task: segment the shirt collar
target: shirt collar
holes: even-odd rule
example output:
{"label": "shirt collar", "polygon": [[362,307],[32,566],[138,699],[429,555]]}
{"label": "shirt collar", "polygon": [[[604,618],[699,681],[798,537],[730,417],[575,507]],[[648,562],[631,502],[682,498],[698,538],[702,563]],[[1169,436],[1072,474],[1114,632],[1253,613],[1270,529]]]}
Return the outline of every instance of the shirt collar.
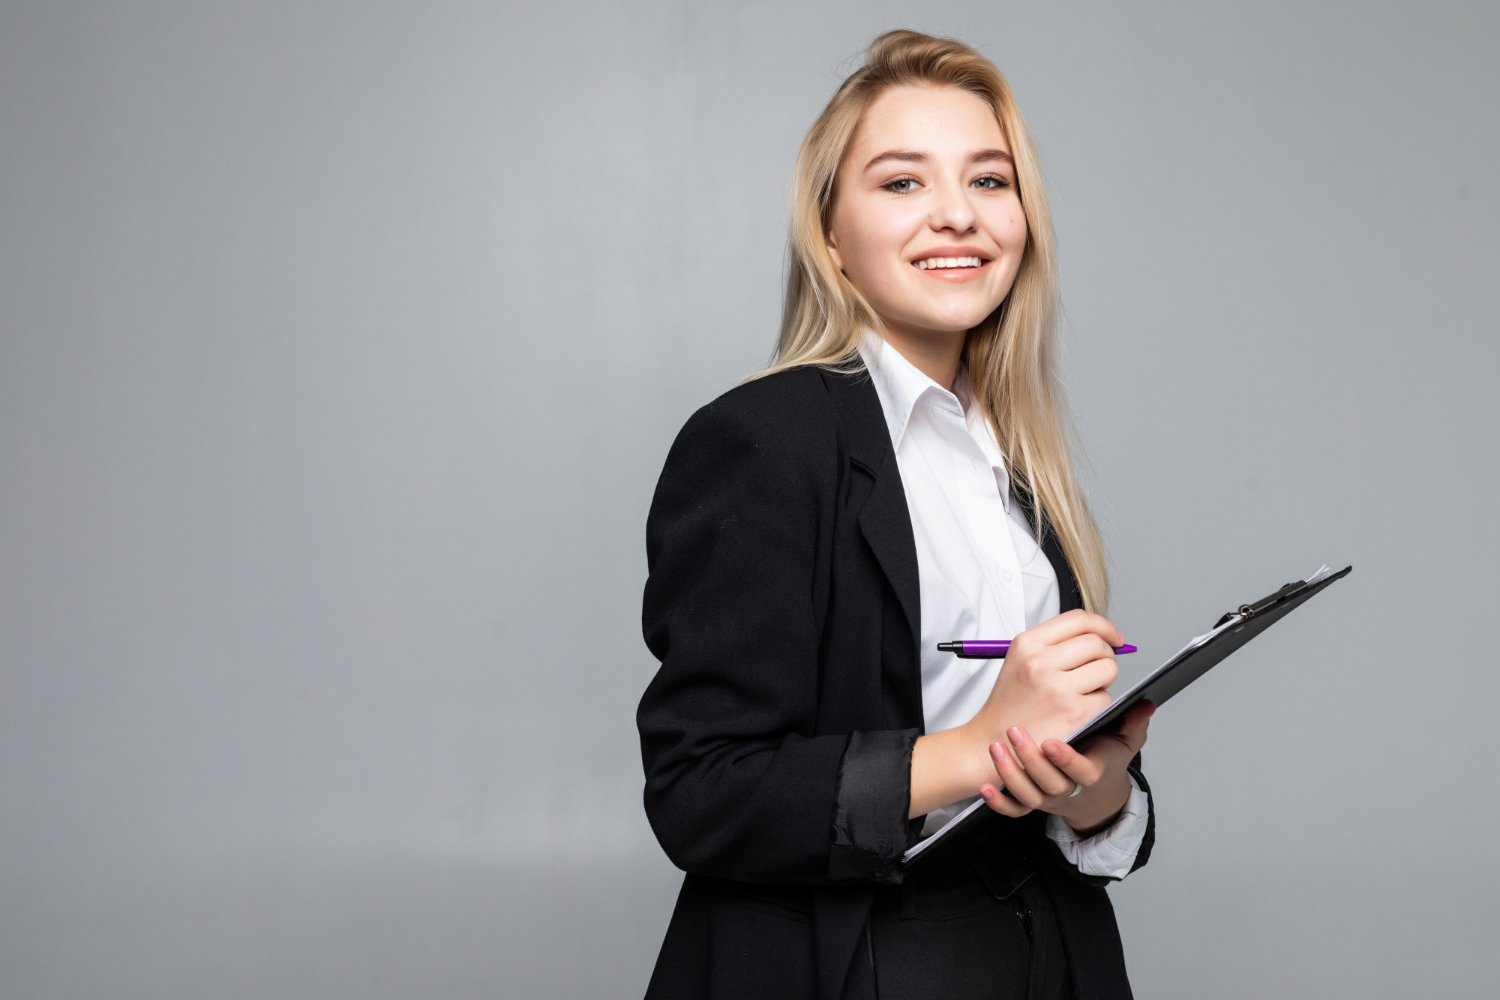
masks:
{"label": "shirt collar", "polygon": [[957,396],[951,391],[942,387],[918,369],[875,333],[867,331],[860,344],[860,355],[870,374],[880,400],[894,450],[899,449],[913,410],[924,399],[936,408],[963,419],[964,409]]}
{"label": "shirt collar", "polygon": [[918,369],[875,333],[866,331],[859,348],[861,357],[870,375],[880,401],[893,448],[898,453],[914,408],[924,402],[938,410],[955,416],[963,423],[995,472],[1003,506],[1009,510],[1009,477],[1004,458],[991,427],[974,400],[966,367],[961,366],[951,390],[945,389]]}

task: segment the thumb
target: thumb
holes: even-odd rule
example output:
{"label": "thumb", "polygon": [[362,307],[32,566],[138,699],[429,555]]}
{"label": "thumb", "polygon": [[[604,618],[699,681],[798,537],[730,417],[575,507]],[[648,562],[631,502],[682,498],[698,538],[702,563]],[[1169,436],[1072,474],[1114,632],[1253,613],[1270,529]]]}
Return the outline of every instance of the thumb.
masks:
{"label": "thumb", "polygon": [[1128,748],[1132,756],[1139,751],[1146,741],[1149,721],[1156,708],[1155,704],[1149,701],[1142,701],[1131,707],[1127,712],[1119,730],[1117,736]]}

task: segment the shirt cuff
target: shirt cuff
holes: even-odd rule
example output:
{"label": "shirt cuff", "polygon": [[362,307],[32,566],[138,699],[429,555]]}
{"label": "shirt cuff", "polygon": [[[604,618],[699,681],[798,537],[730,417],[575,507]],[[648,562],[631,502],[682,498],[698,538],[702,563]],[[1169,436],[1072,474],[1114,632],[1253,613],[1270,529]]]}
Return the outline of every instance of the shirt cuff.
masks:
{"label": "shirt cuff", "polygon": [[1111,826],[1089,837],[1081,837],[1058,815],[1048,815],[1047,835],[1058,847],[1066,859],[1086,875],[1123,879],[1131,871],[1147,830],[1149,815],[1149,798],[1130,775],[1131,792],[1118,818]]}
{"label": "shirt cuff", "polygon": [[854,732],[850,738],[840,765],[837,784],[834,823],[834,838],[830,858],[830,879],[872,879],[879,882],[900,882],[897,866],[910,841],[912,825],[907,816],[910,803],[910,774],[912,750],[919,731],[911,730]]}

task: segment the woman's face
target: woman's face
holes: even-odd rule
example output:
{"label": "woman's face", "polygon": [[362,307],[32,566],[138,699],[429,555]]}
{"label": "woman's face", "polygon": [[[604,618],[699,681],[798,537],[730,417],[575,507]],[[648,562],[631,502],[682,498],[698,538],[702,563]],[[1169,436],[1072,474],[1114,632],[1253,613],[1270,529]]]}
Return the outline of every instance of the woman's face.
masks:
{"label": "woman's face", "polygon": [[985,102],[967,91],[947,86],[905,86],[888,89],[870,106],[839,168],[828,242],[835,261],[892,332],[909,336],[947,338],[978,325],[1009,293],[1024,253],[1027,225],[1017,188],[1009,147],[993,112]]}

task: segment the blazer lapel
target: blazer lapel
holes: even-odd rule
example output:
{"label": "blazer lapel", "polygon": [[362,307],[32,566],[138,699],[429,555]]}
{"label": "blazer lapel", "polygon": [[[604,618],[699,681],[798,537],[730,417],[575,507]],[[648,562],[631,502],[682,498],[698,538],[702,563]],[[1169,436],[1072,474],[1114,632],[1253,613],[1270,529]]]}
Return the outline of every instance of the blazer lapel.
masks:
{"label": "blazer lapel", "polygon": [[920,581],[914,536],[902,481],[879,398],[867,373],[849,374],[825,371],[824,377],[844,428],[852,464],[874,480],[857,518],[862,533],[898,599],[914,640],[920,642]]}
{"label": "blazer lapel", "polygon": [[875,476],[872,490],[858,518],[861,531],[875,555],[898,598],[914,639],[920,639],[920,579],[913,532],[895,456],[887,445],[886,459],[878,468],[864,467]]}
{"label": "blazer lapel", "polygon": [[[1057,577],[1059,589],[1059,614],[1083,607],[1081,592],[1071,568],[1067,562],[1056,536],[1049,523],[1044,518],[1042,526],[1042,550],[1049,560]],[[1015,484],[1015,478],[1011,477],[1012,488],[1011,492],[1012,498],[1021,504],[1029,523],[1035,524],[1035,511],[1032,496]]]}
{"label": "blazer lapel", "polygon": [[[879,398],[866,372],[849,374],[824,370],[823,375],[848,439],[851,463],[873,479],[870,492],[857,518],[862,532],[898,598],[914,639],[920,641],[920,583],[914,536],[904,490]],[[1060,613],[1084,607],[1080,589],[1051,526],[1044,519],[1042,547],[1058,579]],[[1029,520],[1035,515],[1031,494],[1017,486],[1012,476],[1012,496],[1021,503]]]}

